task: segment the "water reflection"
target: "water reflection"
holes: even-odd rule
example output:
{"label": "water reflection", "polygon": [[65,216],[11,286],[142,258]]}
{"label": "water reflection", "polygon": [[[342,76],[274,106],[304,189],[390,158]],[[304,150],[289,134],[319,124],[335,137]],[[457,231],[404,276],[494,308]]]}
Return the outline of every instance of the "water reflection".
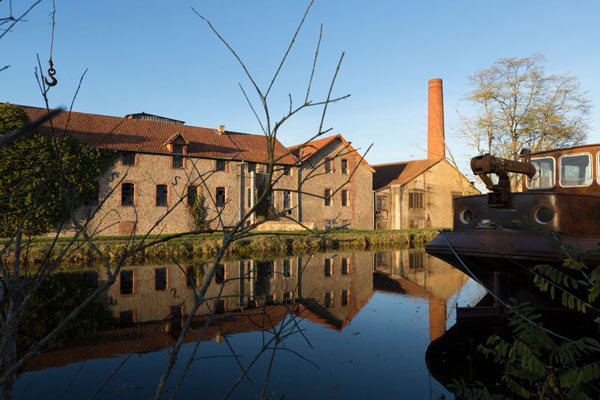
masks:
{"label": "water reflection", "polygon": [[[378,322],[390,319],[401,320],[425,303],[428,307],[428,322],[419,321],[419,329],[429,333],[426,341],[413,356],[401,356],[407,367],[421,366],[415,374],[429,378],[423,359],[427,343],[445,332],[449,311],[447,304],[453,302],[468,278],[447,264],[426,254],[421,250],[400,250],[384,252],[333,253],[277,259],[273,261],[245,260],[226,262],[219,266],[208,287],[207,301],[197,313],[185,338],[185,343],[213,341],[217,343],[236,334],[257,332],[277,326],[291,313],[303,321],[303,329],[317,352],[311,355],[317,364],[328,365],[334,351],[320,332],[331,332],[349,343],[353,340],[359,341],[351,351],[362,350],[359,357],[368,357],[364,363],[356,364],[354,368],[370,368],[365,374],[386,374],[389,368],[380,358],[381,350],[373,351],[370,346],[387,346],[387,339],[396,351],[409,351],[391,342],[409,333],[402,324],[389,323],[388,329],[395,330],[382,340]],[[119,328],[103,330],[75,340],[67,347],[41,354],[30,362],[24,370],[33,371],[61,367],[85,360],[104,359],[131,353],[141,354],[156,352],[174,345],[193,305],[194,292],[205,283],[210,264],[192,263],[183,265],[138,266],[124,269],[113,286],[106,292],[101,301],[119,323]],[[107,279],[103,271],[88,271],[83,274],[88,286],[97,286]],[[348,389],[353,385],[352,373],[343,373],[341,366],[325,369],[338,371],[329,380],[342,382],[349,378]],[[364,310],[367,303],[381,305],[375,314]],[[345,329],[357,318],[354,328],[361,327],[361,331],[351,332]],[[417,387],[401,389],[429,393],[429,384],[422,391]],[[400,296],[401,301],[389,301],[385,296]],[[230,371],[232,381],[240,374],[234,369]],[[310,395],[299,389],[296,396],[305,397]],[[388,390],[398,395],[398,388],[392,385]],[[208,315],[217,314],[207,326]],[[279,384],[277,379],[271,379],[273,386]],[[43,373],[34,379],[45,379]],[[32,382],[33,376],[27,381],[30,388]]]}
{"label": "water reflection", "polygon": [[426,253],[421,249],[413,249],[411,250],[400,250],[375,254],[374,261],[375,266],[374,283],[375,289],[421,298],[426,300],[429,306],[429,328],[430,342],[443,335],[446,330],[448,307],[448,301],[469,280],[466,275],[441,260]]}

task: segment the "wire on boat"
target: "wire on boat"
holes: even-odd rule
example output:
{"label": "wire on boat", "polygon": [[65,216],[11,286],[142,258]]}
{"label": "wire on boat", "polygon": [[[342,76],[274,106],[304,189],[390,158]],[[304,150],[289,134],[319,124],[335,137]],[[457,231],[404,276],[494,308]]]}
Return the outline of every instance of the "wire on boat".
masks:
{"label": "wire on boat", "polygon": [[[462,260],[453,247],[450,243],[446,236],[445,231],[440,231],[440,233],[444,239],[447,245],[453,254],[463,267],[464,267],[471,277],[473,279],[485,289],[496,300],[501,304],[506,307],[514,311],[516,315],[517,315],[527,322],[538,327],[547,333],[560,339],[570,342],[575,342],[575,340],[571,339],[546,328],[535,322],[519,312],[515,310],[513,306],[508,304],[501,299],[482,282],[478,279]],[[585,344],[584,346],[596,352],[600,352],[600,348],[599,348]]]}

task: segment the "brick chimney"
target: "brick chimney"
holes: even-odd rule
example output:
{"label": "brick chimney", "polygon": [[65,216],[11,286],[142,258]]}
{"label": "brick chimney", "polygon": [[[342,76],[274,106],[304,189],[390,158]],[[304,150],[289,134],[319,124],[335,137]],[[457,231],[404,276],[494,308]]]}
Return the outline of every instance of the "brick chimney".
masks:
{"label": "brick chimney", "polygon": [[427,156],[428,159],[434,159],[445,158],[444,125],[443,100],[442,79],[429,79],[428,106],[428,133]]}

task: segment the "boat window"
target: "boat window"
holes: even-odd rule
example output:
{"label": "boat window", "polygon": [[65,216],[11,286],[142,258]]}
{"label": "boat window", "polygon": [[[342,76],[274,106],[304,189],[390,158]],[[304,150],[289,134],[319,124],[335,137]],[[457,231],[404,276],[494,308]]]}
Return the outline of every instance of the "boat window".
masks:
{"label": "boat window", "polygon": [[536,173],[532,179],[527,178],[526,185],[528,189],[537,189],[550,188],[554,187],[555,183],[555,164],[554,158],[550,157],[543,158],[531,159],[531,164],[536,168]]}
{"label": "boat window", "polygon": [[591,154],[576,154],[574,155],[564,155],[559,159],[560,169],[560,185],[564,187],[587,186],[591,184]]}

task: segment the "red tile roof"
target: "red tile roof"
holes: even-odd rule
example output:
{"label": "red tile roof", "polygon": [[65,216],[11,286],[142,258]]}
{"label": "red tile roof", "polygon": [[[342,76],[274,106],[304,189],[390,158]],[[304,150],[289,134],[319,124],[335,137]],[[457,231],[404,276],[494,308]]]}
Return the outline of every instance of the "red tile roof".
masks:
{"label": "red tile roof", "polygon": [[396,184],[405,185],[430,168],[442,160],[443,158],[437,159],[426,159],[393,163],[373,165],[375,172],[373,176],[373,190],[378,190],[387,186]]}
{"label": "red tile roof", "polygon": [[[173,335],[161,329],[169,323],[157,321],[137,324],[133,326],[109,330],[101,330],[88,336],[75,339],[64,348],[45,352],[31,359],[24,367],[24,371],[40,370],[59,367],[92,359],[117,357],[128,354],[134,351],[138,354],[157,351],[175,345],[179,332]],[[187,333],[184,339],[184,343],[191,343],[199,341],[209,341],[221,334],[225,335],[229,334],[251,332],[272,329],[284,319],[291,312],[298,313],[302,310],[301,306],[292,305],[289,310],[283,306],[267,306],[263,308],[221,315],[217,316],[215,322],[205,328],[206,319],[202,316],[195,317],[191,328]]]}
{"label": "red tile roof", "polygon": [[[189,142],[188,155],[193,157],[227,159],[240,160],[263,163],[267,163],[267,141],[265,136],[226,131],[222,136],[213,129],[136,119],[75,112],[64,112],[52,119],[52,125],[56,128],[58,134],[67,134],[73,136],[87,144],[96,147],[138,152],[145,153],[170,154],[164,143],[179,132]],[[46,109],[26,106],[22,106],[31,120],[37,119],[46,113]],[[275,157],[283,155],[289,151],[279,142],[275,140],[274,149]],[[282,164],[294,164],[298,159],[290,153],[278,162]],[[46,122],[40,128],[41,133],[50,133],[50,123]]]}
{"label": "red tile roof", "polygon": [[355,153],[369,169],[371,172],[375,172],[373,169],[359,153],[351,146],[350,142],[346,141],[340,133],[336,135],[327,137],[308,142],[299,152],[298,149],[303,145],[301,144],[289,147],[289,150],[295,151],[296,156],[300,158],[303,162],[307,160],[320,150],[328,145],[334,141],[334,140],[339,139],[350,151]]}

